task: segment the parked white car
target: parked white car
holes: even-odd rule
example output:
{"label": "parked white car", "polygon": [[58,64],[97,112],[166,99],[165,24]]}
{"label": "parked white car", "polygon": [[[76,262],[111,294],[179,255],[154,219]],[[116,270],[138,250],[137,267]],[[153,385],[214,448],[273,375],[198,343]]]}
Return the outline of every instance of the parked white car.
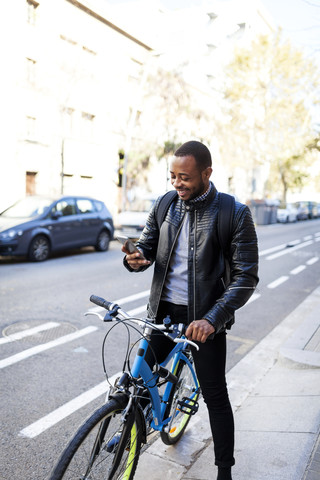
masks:
{"label": "parked white car", "polygon": [[130,205],[130,209],[119,213],[116,217],[115,226],[115,236],[120,235],[124,235],[132,239],[138,239],[144,227],[150,210],[157,197],[151,196],[147,198],[137,199],[133,200]]}
{"label": "parked white car", "polygon": [[277,209],[277,221],[281,223],[296,222],[298,219],[298,210],[293,204],[289,203],[285,204],[280,204]]}

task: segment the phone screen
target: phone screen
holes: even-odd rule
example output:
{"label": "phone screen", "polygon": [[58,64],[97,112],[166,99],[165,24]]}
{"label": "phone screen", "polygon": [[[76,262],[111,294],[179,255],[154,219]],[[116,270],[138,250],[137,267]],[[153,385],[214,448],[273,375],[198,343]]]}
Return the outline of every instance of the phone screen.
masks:
{"label": "phone screen", "polygon": [[134,253],[136,252],[141,253],[131,240],[128,237],[124,236],[117,236],[118,241],[122,244],[126,246],[130,253]]}

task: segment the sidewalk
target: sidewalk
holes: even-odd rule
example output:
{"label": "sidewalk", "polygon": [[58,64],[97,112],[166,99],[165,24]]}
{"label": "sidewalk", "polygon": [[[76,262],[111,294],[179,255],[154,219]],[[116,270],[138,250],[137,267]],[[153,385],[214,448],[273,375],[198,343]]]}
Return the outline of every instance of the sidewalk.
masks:
{"label": "sidewalk", "polygon": [[[320,417],[320,286],[308,297],[227,374],[231,402],[235,412],[236,442],[235,456],[236,464],[233,469],[233,480],[320,480],[320,445],[319,441]],[[134,480],[215,480],[216,475],[210,429],[205,405],[201,400],[200,408],[180,442],[175,446],[168,447],[158,439],[141,455]]]}

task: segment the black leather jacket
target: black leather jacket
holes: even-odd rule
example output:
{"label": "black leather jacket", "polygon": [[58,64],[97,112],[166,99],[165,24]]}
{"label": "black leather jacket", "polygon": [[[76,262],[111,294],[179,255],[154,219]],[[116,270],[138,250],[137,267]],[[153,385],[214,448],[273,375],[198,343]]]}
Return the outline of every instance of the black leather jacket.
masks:
{"label": "black leather jacket", "polygon": [[[204,200],[193,204],[185,202],[178,198],[172,202],[159,231],[155,215],[161,196],[155,203],[149,214],[145,227],[137,244],[147,259],[155,263],[154,272],[148,307],[148,314],[152,319],[156,316],[169,263],[173,248],[181,227],[184,216],[188,210],[189,216],[188,293],[188,315],[189,321],[205,318],[211,322],[218,333],[231,326],[234,322],[234,312],[246,303],[254,291],[258,281],[258,250],[256,233],[250,210],[246,205],[236,202],[233,221],[232,238],[228,257],[230,268],[230,281],[226,286],[226,271],[224,257],[219,245],[217,234],[217,219],[219,199],[219,194],[214,187]],[[133,271],[125,261],[123,262],[128,270]],[[134,271],[143,271],[149,266]]]}

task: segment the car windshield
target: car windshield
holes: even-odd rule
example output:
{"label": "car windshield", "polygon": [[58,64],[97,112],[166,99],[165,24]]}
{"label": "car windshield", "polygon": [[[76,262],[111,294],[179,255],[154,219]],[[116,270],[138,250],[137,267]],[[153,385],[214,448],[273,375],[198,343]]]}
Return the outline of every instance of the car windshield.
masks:
{"label": "car windshield", "polygon": [[136,200],[132,201],[128,210],[130,211],[137,212],[149,212],[155,200],[156,199],[134,199]]}
{"label": "car windshield", "polygon": [[35,217],[43,213],[52,203],[52,199],[46,198],[40,198],[26,197],[26,198],[17,202],[17,203],[10,207],[1,214],[2,217],[9,218],[30,218]]}

